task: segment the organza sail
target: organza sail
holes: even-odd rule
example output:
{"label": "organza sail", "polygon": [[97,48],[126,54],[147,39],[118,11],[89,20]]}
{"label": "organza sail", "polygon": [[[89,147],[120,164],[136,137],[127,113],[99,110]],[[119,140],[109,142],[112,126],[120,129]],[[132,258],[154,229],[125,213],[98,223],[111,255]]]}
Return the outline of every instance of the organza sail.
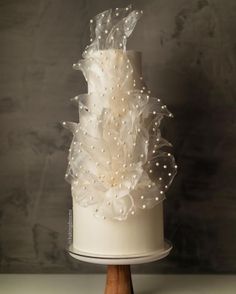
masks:
{"label": "organza sail", "polygon": [[161,136],[159,125],[164,116],[173,117],[166,107],[159,98],[152,97],[137,69],[132,64],[131,55],[126,49],[126,43],[143,11],[132,10],[129,6],[125,8],[104,11],[90,21],[91,29],[91,43],[84,51],[83,58],[73,65],[74,68],[82,71],[88,83],[88,93],[79,95],[74,98],[78,103],[79,109],[79,123],[66,122],[63,124],[73,132],[73,138],[69,152],[69,162],[66,174],[66,180],[70,182],[72,187],[72,196],[83,207],[94,206],[94,216],[122,221],[144,209],[150,209],[156,205],[165,198],[165,194],[175,175],[177,167],[173,155],[161,149],[166,146],[172,145]]}

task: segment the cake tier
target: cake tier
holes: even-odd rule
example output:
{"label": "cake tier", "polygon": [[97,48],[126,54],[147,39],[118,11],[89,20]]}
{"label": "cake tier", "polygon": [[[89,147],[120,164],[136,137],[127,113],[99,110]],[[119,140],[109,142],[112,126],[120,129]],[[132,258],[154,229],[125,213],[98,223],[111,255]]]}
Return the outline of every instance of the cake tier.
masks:
{"label": "cake tier", "polygon": [[82,253],[88,255],[123,256],[136,256],[145,255],[157,250],[161,250],[164,248],[163,225],[163,209],[162,202],[150,210],[143,210],[136,214],[128,218],[125,222],[116,220],[102,219],[94,217],[93,213],[94,207],[89,207],[85,208],[78,205],[77,201],[73,201],[73,247]]}

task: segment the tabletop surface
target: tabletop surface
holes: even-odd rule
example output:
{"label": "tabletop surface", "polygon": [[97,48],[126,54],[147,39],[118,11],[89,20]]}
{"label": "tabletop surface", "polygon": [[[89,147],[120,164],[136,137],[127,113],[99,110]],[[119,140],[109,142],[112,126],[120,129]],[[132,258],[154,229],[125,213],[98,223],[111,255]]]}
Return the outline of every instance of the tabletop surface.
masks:
{"label": "tabletop surface", "polygon": [[[105,275],[101,274],[30,274],[0,274],[0,293],[9,294],[75,294],[95,294],[104,293]],[[212,294],[230,294],[236,293],[236,275],[153,275],[133,274],[132,276],[135,294],[175,294],[179,293],[184,294]]]}

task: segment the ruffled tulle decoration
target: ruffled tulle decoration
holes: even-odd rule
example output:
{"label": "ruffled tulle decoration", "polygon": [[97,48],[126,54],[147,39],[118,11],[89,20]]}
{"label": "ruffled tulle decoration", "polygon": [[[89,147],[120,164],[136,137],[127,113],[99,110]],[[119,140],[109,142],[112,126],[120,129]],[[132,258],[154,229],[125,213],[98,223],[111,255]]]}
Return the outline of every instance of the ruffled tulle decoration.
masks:
{"label": "ruffled tulle decoration", "polygon": [[67,122],[63,124],[73,132],[73,138],[69,152],[69,161],[66,178],[71,184],[73,197],[82,207],[93,206],[95,216],[109,219],[124,220],[144,209],[149,209],[153,207],[165,198],[165,193],[175,176],[177,167],[173,156],[161,148],[165,146],[170,147],[170,143],[161,137],[159,126],[163,117],[172,115],[160,99],[151,96],[137,70],[132,63],[132,54],[125,50],[127,39],[132,32],[138,19],[142,16],[142,11],[132,10],[130,6],[122,9],[108,10],[97,15],[94,19],[90,20],[91,28],[91,43],[83,53],[83,59],[74,64],[74,68],[82,71],[88,83],[88,93],[74,97],[78,104],[79,110],[79,123]]}

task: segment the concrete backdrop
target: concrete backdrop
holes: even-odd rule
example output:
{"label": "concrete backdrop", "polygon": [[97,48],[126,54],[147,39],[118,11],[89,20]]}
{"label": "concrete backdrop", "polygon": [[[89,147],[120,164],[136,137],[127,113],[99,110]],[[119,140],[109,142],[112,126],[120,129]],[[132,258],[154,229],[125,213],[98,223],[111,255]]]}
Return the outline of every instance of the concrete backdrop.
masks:
{"label": "concrete backdrop", "polygon": [[[236,114],[235,110],[236,78],[236,0],[204,0],[138,0],[133,2],[134,7],[145,11],[128,43],[128,47],[143,52],[143,74],[150,89],[167,104],[176,118],[163,120],[163,134],[174,146],[173,151],[179,166],[178,175],[175,179],[165,201],[165,235],[173,242],[175,247],[170,256],[162,261],[133,267],[134,272],[198,273],[209,272],[236,272],[236,203],[235,154]],[[86,84],[81,73],[72,69],[72,64],[79,59],[89,39],[88,20],[98,13],[111,7],[122,7],[128,5],[129,1],[63,0],[0,0],[0,69],[0,112],[1,116],[0,139],[0,194],[0,267],[2,272],[103,272],[105,267],[73,261],[66,252],[68,240],[68,211],[71,206],[70,186],[63,180],[67,164],[67,153],[71,138],[69,133],[61,127],[60,122],[67,120],[78,120],[77,109],[71,103],[69,99],[79,93],[86,92]]]}

